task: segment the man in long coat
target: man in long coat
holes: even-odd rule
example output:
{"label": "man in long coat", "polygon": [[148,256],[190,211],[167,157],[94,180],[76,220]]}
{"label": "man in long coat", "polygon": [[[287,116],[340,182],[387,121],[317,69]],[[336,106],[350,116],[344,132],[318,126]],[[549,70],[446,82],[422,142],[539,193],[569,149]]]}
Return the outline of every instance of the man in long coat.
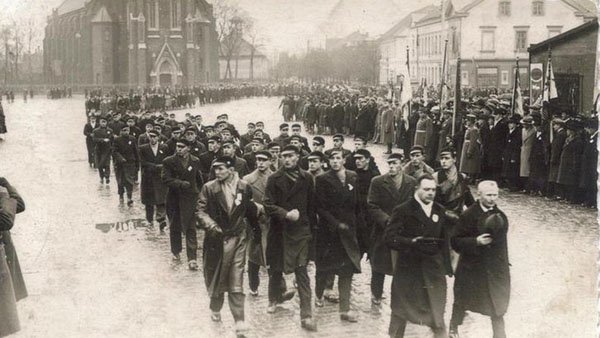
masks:
{"label": "man in long coat", "polygon": [[454,302],[450,324],[450,338],[458,338],[458,326],[461,325],[466,311],[476,312],[491,317],[494,338],[506,338],[503,316],[507,311],[510,295],[510,278],[507,242],[508,220],[506,216],[496,205],[496,200],[498,196],[498,188],[495,181],[483,181],[478,186],[479,201],[467,209],[460,217],[456,233],[452,238],[452,247],[462,255],[457,267],[454,288]]}
{"label": "man in long coat", "polygon": [[86,145],[88,156],[88,162],[90,167],[95,167],[95,158],[94,151],[95,145],[93,137],[93,133],[94,129],[98,126],[97,124],[97,120],[96,116],[90,116],[88,123],[84,127],[83,133],[86,138]]}
{"label": "man in long coat", "polygon": [[580,134],[582,126],[580,120],[570,119],[565,124],[567,131],[567,136],[562,149],[557,179],[557,183],[561,186],[561,189],[564,193],[567,200],[572,203],[578,203],[580,199],[578,192],[579,188],[579,176],[581,172],[582,155],[584,144],[584,142]]}
{"label": "man in long coat", "polygon": [[460,162],[460,172],[468,175],[470,179],[474,180],[481,172],[481,140],[479,130],[475,123],[476,116],[468,113],[466,121],[466,127]]}
{"label": "man in long coat", "polygon": [[150,131],[150,143],[140,146],[139,150],[140,164],[142,173],[141,178],[141,202],[145,205],[146,219],[151,225],[154,219],[154,215],[156,210],[156,219],[162,232],[166,226],[166,212],[165,207],[167,188],[162,179],[163,161],[168,155],[168,150],[166,145],[158,143],[159,134],[155,131]]}
{"label": "man in long coat", "polygon": [[[533,118],[530,116],[525,116],[521,121],[522,127],[522,140],[520,162],[520,177],[522,181],[522,186],[528,181],[531,169],[529,160],[533,146],[535,141],[536,131],[533,127]],[[527,185],[524,191],[528,190],[529,186]]]}
{"label": "man in long coat", "polygon": [[592,208],[596,208],[597,204],[597,191],[598,189],[596,184],[598,176],[597,168],[598,154],[597,144],[598,126],[598,119],[597,115],[592,115],[586,122],[586,126],[587,136],[582,156],[581,172],[579,182],[579,188],[581,191],[583,199],[583,205]]}
{"label": "man in long coat", "polygon": [[264,202],[265,210],[272,220],[267,242],[267,263],[269,267],[269,310],[274,312],[274,307],[283,300],[280,287],[280,282],[283,273],[295,273],[296,281],[300,297],[300,314],[302,327],[310,331],[316,331],[316,324],[312,317],[310,280],[307,272],[307,268],[312,230],[316,225],[316,220],[313,177],[298,166],[299,156],[299,148],[287,145],[282,151],[283,167],[268,178]]}
{"label": "man in long coat", "polygon": [[417,181],[417,186],[414,196],[394,210],[389,221],[389,226],[385,231],[386,244],[398,254],[398,258],[395,269],[392,283],[391,304],[392,314],[388,332],[391,338],[403,338],[407,322],[429,326],[434,333],[434,337],[439,338],[446,337],[446,330],[444,322],[444,313],[447,289],[446,280],[446,274],[452,275],[448,257],[449,237],[447,233],[445,211],[443,207],[435,202],[436,183],[430,175],[423,175]]}
{"label": "man in long coat", "polygon": [[0,331],[0,336],[7,336],[20,330],[20,325],[17,311],[16,302],[28,296],[15,248],[12,241],[10,231],[13,228],[16,214],[23,212],[25,209],[25,203],[14,187],[4,178],[0,177],[0,296]]}
{"label": "man in long coat", "polygon": [[102,115],[99,119],[99,127],[94,130],[92,134],[95,145],[95,162],[100,176],[101,184],[105,183],[110,184],[110,165],[112,150],[112,144],[114,135],[112,130],[107,127],[107,118]]}
{"label": "man in long coat", "polygon": [[129,127],[125,126],[120,130],[120,134],[115,138],[113,146],[113,157],[116,181],[117,181],[119,198],[122,204],[123,200],[123,195],[126,191],[128,201],[127,202],[128,207],[133,205],[133,188],[139,166],[139,156],[137,144],[135,137],[129,134]]}
{"label": "man in long coat", "polygon": [[206,231],[203,248],[204,278],[210,298],[211,319],[217,322],[221,321],[220,311],[224,302],[224,292],[228,293],[229,307],[236,324],[236,333],[238,337],[244,337],[246,329],[244,322],[244,309],[243,276],[246,257],[247,238],[245,218],[249,222],[252,228],[258,227],[257,220],[257,207],[252,201],[252,189],[247,183],[240,179],[233,165],[233,159],[223,156],[216,159],[213,164],[215,171],[216,179],[209,182],[203,186],[199,197],[196,215],[198,222]]}
{"label": "man in long coat", "polygon": [[533,139],[532,147],[528,161],[530,169],[527,188],[530,192],[530,193],[542,196],[545,191],[547,177],[548,175],[548,170],[549,152],[547,138],[541,123],[541,118],[532,120],[535,132]]}
{"label": "man in long coat", "polygon": [[518,126],[520,119],[515,115],[508,120],[508,132],[505,146],[503,152],[503,175],[507,182],[508,188],[512,191],[519,191],[519,179],[520,159],[522,139],[521,141],[522,134],[520,129]]}
{"label": "man in long coat", "polygon": [[369,257],[372,272],[371,279],[372,304],[377,306],[381,304],[385,275],[393,275],[392,256],[391,250],[385,245],[385,231],[388,226],[390,217],[394,208],[412,197],[416,181],[415,179],[403,173],[402,168],[402,155],[395,153],[389,156],[387,160],[389,167],[389,173],[372,178],[367,200],[369,207],[373,225],[371,236],[371,246]]}
{"label": "man in long coat", "polygon": [[415,133],[413,145],[418,145],[422,146],[427,157],[426,161],[431,163],[433,146],[431,143],[433,135],[433,123],[431,119],[427,114],[427,110],[421,110],[419,113],[419,119],[416,124],[415,129]]}
{"label": "man in long coat", "polygon": [[350,312],[350,295],[353,273],[360,273],[360,250],[358,244],[356,232],[357,228],[357,219],[356,215],[358,206],[357,176],[355,172],[346,170],[344,166],[344,158],[342,150],[334,150],[329,158],[330,170],[324,174],[317,176],[315,180],[315,185],[317,204],[317,212],[319,216],[319,227],[316,234],[317,239],[316,254],[316,283],[315,294],[318,299],[322,299],[327,282],[328,274],[338,274],[339,302],[340,317],[344,321],[357,322],[356,316]]}
{"label": "man in long coat", "polygon": [[368,194],[372,179],[380,174],[379,170],[375,165],[374,169],[371,165],[371,161],[374,161],[369,151],[365,149],[358,149],[353,154],[352,162],[353,160],[355,163],[355,171],[357,175],[356,188],[358,196],[357,217],[357,238],[360,250],[360,257],[370,252],[371,244],[372,219],[369,214],[368,198]]}
{"label": "man in long coat", "polygon": [[556,197],[558,199],[563,199],[565,195],[558,184],[558,174],[562,150],[567,136],[564,127],[564,121],[558,119],[552,120],[552,127],[554,132],[550,147],[549,169],[548,174],[548,197]]}
{"label": "man in long coat", "polygon": [[181,139],[177,141],[176,154],[168,157],[163,161],[163,174],[162,179],[168,188],[166,200],[166,210],[169,221],[170,242],[173,259],[179,261],[182,248],[182,233],[185,233],[186,245],[186,251],[188,262],[188,267],[192,270],[198,270],[197,257],[197,244],[196,221],[194,216],[198,195],[204,183],[201,172],[199,159],[189,154],[192,143],[185,139]]}
{"label": "man in long coat", "polygon": [[503,165],[503,152],[507,141],[508,129],[508,125],[506,120],[503,116],[504,112],[503,110],[494,110],[493,117],[494,115],[494,123],[490,130],[488,147],[484,148],[486,164],[486,168],[491,172],[491,178],[497,182],[501,182]]}
{"label": "man in long coat", "polygon": [[392,147],[395,140],[395,130],[394,109],[393,111],[387,103],[384,107],[381,117],[381,143],[387,146],[387,150],[386,154],[392,154]]}

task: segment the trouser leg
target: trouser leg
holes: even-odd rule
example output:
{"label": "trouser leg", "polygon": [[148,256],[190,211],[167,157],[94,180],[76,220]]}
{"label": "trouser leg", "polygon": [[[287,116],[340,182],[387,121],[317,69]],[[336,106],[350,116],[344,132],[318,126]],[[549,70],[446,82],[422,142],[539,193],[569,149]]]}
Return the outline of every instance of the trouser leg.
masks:
{"label": "trouser leg", "polygon": [[326,276],[326,281],[325,279],[326,284],[325,285],[325,289],[333,290],[335,279],[335,274],[333,273],[328,273]]}
{"label": "trouser leg", "polygon": [[309,279],[306,266],[302,266],[295,269],[295,273],[296,281],[300,298],[300,311],[301,319],[308,318],[312,317],[311,298],[310,279]]}
{"label": "trouser leg", "polygon": [[155,206],[156,210],[156,220],[159,222],[164,222],[166,218],[166,213],[165,204],[159,204]]}
{"label": "trouser leg", "polygon": [[228,299],[230,310],[233,316],[235,322],[243,321],[245,320],[244,311],[244,305],[245,295],[242,293],[235,292],[233,293],[228,293]]}
{"label": "trouser leg", "polygon": [[223,306],[224,302],[224,294],[222,293],[217,296],[211,297],[210,300],[210,307],[211,311],[216,312],[220,312]]}
{"label": "trouser leg", "polygon": [[391,338],[403,338],[404,336],[405,331],[407,323],[406,320],[400,317],[395,315],[392,313],[389,326],[388,333],[390,337]]}
{"label": "trouser leg", "polygon": [[269,302],[273,303],[280,302],[282,293],[281,290],[281,279],[283,279],[283,273],[280,271],[276,271],[269,269],[268,292]]}
{"label": "trouser leg", "polygon": [[383,290],[385,278],[385,274],[373,271],[372,270],[371,281],[371,292],[373,297],[377,299],[381,299],[383,294]]}
{"label": "trouser leg", "polygon": [[152,223],[154,218],[154,205],[150,204],[146,204],[145,206],[146,220],[150,223]]}
{"label": "trouser leg", "polygon": [[351,285],[353,276],[351,273],[346,275],[339,275],[338,278],[339,302],[339,312],[348,312],[350,309],[350,303]]}
{"label": "trouser leg", "polygon": [[123,184],[119,184],[118,182],[118,195],[121,197],[123,197],[124,192],[125,194],[125,189]]}
{"label": "trouser leg", "polygon": [[447,334],[446,329],[445,327],[441,328],[432,328],[433,334],[434,334],[433,337],[436,338],[447,338]]}
{"label": "trouser leg", "polygon": [[249,286],[251,291],[256,291],[258,288],[260,284],[259,273],[260,265],[257,264],[250,261],[248,261],[248,274]]}
{"label": "trouser leg", "polygon": [[197,259],[197,234],[196,229],[194,225],[190,225],[186,231],[186,252],[188,260],[188,261]]}
{"label": "trouser leg", "polygon": [[170,226],[169,230],[170,236],[171,252],[175,255],[180,254],[182,250],[182,239],[181,226],[179,216],[179,210],[176,210],[176,212],[173,212],[173,217],[170,221]]}
{"label": "trouser leg", "polygon": [[329,277],[329,273],[317,271],[315,275],[315,293],[316,297],[320,299],[321,298],[323,297],[323,294],[327,284],[327,278]]}
{"label": "trouser leg", "polygon": [[453,305],[451,318],[450,321],[450,328],[455,330],[458,326],[462,325],[465,315],[465,311],[463,307],[455,301]]}
{"label": "trouser leg", "polygon": [[505,327],[503,316],[493,316],[491,317],[493,332],[493,338],[506,338]]}

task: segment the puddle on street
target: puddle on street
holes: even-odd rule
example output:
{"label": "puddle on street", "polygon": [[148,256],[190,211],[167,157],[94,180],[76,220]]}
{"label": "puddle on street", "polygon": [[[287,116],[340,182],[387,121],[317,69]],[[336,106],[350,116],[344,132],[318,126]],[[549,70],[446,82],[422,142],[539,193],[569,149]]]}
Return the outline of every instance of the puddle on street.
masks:
{"label": "puddle on street", "polygon": [[121,232],[125,232],[132,231],[139,229],[147,229],[148,225],[146,224],[144,219],[131,219],[126,221],[121,222],[107,223],[102,223],[96,224],[95,228],[103,233],[107,233],[111,231]]}

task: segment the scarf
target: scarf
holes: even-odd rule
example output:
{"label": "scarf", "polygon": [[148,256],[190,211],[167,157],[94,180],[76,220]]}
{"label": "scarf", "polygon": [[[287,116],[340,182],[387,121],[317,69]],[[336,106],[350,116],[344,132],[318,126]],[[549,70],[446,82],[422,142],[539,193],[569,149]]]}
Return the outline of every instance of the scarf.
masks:
{"label": "scarf", "polygon": [[299,169],[296,165],[296,167],[292,169],[286,169],[284,170],[286,177],[290,179],[291,181],[295,183],[299,177],[300,173]]}

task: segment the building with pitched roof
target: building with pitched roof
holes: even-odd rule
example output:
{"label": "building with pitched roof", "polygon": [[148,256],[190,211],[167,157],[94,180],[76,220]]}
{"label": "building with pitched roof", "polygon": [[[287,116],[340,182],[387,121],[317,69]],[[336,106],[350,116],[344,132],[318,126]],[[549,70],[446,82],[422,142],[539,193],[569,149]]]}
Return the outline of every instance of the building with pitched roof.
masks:
{"label": "building with pitched roof", "polygon": [[[519,64],[522,87],[528,87],[528,45],[537,43],[571,29],[591,20],[595,20],[597,15],[594,2],[586,0],[445,0],[443,6],[431,6],[424,8],[418,17],[400,19],[398,25],[383,36],[381,40],[381,73],[385,80],[384,64],[405,63],[406,46],[409,46],[410,70],[411,79],[417,83],[426,78],[428,84],[440,85],[445,43],[447,39],[447,55],[448,63],[445,80],[452,86],[455,75],[457,58],[461,58],[461,86],[478,87],[511,88],[513,84],[517,57],[521,60]],[[389,56],[386,50],[393,45],[401,51],[390,55],[401,55],[396,58]]]}
{"label": "building with pitched roof", "polygon": [[44,40],[44,75],[47,82],[58,85],[116,85],[128,87],[195,85],[219,80],[218,55],[218,44],[212,5],[204,0],[66,0],[48,16]]}
{"label": "building with pitched roof", "polygon": [[[248,41],[242,40],[237,52],[231,57],[230,63],[231,77],[227,74],[227,56],[222,52],[220,55],[219,66],[220,64],[220,80],[227,80],[242,81],[263,80],[268,79],[270,75],[270,61],[260,48],[253,47]],[[228,48],[224,47],[220,51],[224,51]]]}

